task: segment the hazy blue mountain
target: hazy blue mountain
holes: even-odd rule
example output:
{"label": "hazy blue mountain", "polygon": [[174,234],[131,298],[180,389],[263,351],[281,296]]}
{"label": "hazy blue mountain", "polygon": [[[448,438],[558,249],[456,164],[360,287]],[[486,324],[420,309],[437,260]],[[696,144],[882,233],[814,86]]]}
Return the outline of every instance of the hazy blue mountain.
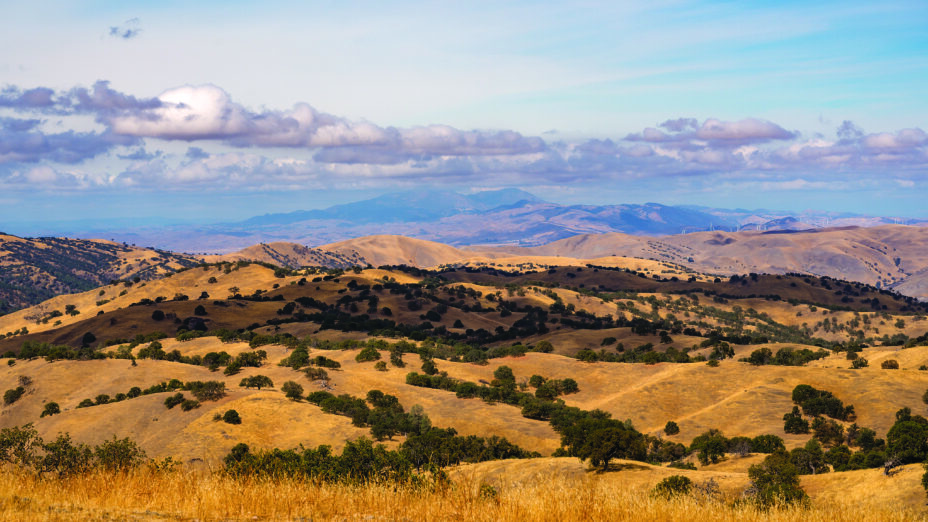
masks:
{"label": "hazy blue mountain", "polygon": [[392,222],[407,222],[430,221],[464,213],[482,212],[501,206],[509,206],[525,202],[543,202],[539,198],[527,192],[517,189],[492,190],[466,195],[451,191],[425,190],[410,191],[387,194],[367,200],[334,206],[319,210],[298,211],[279,214],[268,214],[251,218],[240,223],[245,226],[280,225],[316,220],[343,220],[356,224]]}

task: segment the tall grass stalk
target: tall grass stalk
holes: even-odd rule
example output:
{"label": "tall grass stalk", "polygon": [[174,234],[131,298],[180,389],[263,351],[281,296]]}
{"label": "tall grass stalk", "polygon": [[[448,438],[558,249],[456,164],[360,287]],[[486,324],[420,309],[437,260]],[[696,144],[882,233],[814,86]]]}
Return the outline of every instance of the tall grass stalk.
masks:
{"label": "tall grass stalk", "polygon": [[686,520],[699,522],[750,521],[888,521],[920,518],[916,512],[887,510],[862,512],[852,504],[813,505],[807,508],[787,507],[763,511],[748,503],[701,501],[694,497],[656,498],[643,488],[629,488],[590,478],[575,481],[555,480],[544,483],[503,488],[497,491],[465,479],[447,487],[419,488],[391,483],[371,483],[362,485],[322,484],[296,479],[233,478],[222,474],[191,471],[159,472],[141,468],[123,474],[98,470],[71,477],[39,477],[29,472],[7,467],[0,475],[0,520],[203,520],[414,520],[541,521],[590,520],[597,521]]}

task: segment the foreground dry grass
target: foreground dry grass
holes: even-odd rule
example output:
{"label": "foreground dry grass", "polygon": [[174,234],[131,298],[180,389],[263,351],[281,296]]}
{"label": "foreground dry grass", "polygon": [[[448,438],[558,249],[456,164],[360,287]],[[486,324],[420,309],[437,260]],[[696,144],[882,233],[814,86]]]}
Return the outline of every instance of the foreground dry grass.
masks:
{"label": "foreground dry grass", "polygon": [[914,520],[922,517],[918,512],[903,510],[862,510],[853,504],[817,503],[809,508],[792,507],[764,512],[748,504],[735,505],[712,501],[700,501],[692,497],[663,500],[652,498],[645,488],[629,488],[591,477],[571,481],[555,480],[501,490],[497,497],[481,495],[480,483],[463,480],[446,488],[420,489],[384,484],[353,486],[317,484],[296,480],[236,480],[222,475],[187,472],[160,474],[143,470],[123,475],[101,472],[68,479],[41,478],[6,469],[0,476],[0,520],[17,520],[343,520],[598,520],[787,521]]}

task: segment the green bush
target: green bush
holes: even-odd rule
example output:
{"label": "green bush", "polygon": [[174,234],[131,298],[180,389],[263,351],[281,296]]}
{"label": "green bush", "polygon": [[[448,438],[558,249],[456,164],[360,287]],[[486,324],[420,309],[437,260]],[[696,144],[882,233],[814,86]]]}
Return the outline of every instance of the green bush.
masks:
{"label": "green bush", "polygon": [[315,380],[329,380],[329,375],[325,369],[321,368],[310,367],[303,370],[307,378],[312,381]]}
{"label": "green bush", "polygon": [[0,432],[0,463],[5,462],[15,464],[22,466],[30,466],[35,463],[36,455],[36,451],[43,443],[37,432],[31,423],[20,427],[3,428]]}
{"label": "green bush", "polygon": [[186,412],[200,407],[200,402],[195,400],[185,399],[180,404],[182,410]]}
{"label": "green bush", "polygon": [[40,416],[41,417],[49,416],[61,413],[60,412],[60,407],[58,403],[54,402],[49,402],[45,404],[43,411]]}
{"label": "green bush", "polygon": [[652,489],[652,495],[663,498],[669,498],[681,495],[689,494],[693,487],[692,481],[687,477],[679,475],[673,475],[663,479]]}
{"label": "green bush", "polygon": [[112,440],[105,441],[94,449],[94,455],[98,466],[111,471],[122,471],[136,467],[143,463],[146,459],[146,454],[135,442],[127,438],[121,439],[116,439],[115,434]]}
{"label": "green bush", "polygon": [[359,352],[355,358],[357,362],[368,362],[377,360],[381,359],[381,354],[377,349],[372,346],[367,346]]}
{"label": "green bush", "polygon": [[57,440],[41,445],[46,454],[38,461],[38,466],[41,471],[56,474],[60,476],[67,476],[88,471],[94,464],[93,460],[94,454],[90,446],[78,443],[73,443],[68,433],[58,434]]}
{"label": "green bush", "polygon": [[192,381],[185,384],[184,389],[189,390],[199,401],[215,401],[221,399],[226,395],[225,390],[225,383],[218,381]]}
{"label": "green bush", "polygon": [[434,375],[438,374],[438,370],[435,364],[432,359],[426,359],[423,363],[421,367],[422,371],[427,375]]}
{"label": "green bush", "polygon": [[242,379],[239,385],[240,387],[251,388],[253,387],[259,390],[264,387],[268,387],[269,388],[274,386],[273,381],[269,377],[262,375],[254,375],[256,376],[247,377]]}
{"label": "green bush", "polygon": [[679,433],[679,427],[676,422],[672,421],[668,421],[664,428],[664,433],[669,436],[675,435]]}
{"label": "green bush", "polygon": [[238,425],[242,422],[240,417],[237,411],[233,409],[226,411],[222,417],[222,419],[225,423]]}
{"label": "green bush", "polygon": [[4,394],[3,400],[5,405],[11,405],[19,400],[25,393],[25,388],[21,386],[15,387],[17,388],[7,390]]}
{"label": "green bush", "polygon": [[176,406],[179,405],[185,401],[184,395],[181,393],[177,393],[169,397],[164,400],[164,404],[169,410]]}
{"label": "green bush", "polygon": [[754,501],[760,505],[767,507],[779,503],[791,503],[804,501],[807,497],[799,482],[799,471],[790,459],[790,455],[784,451],[779,451],[767,456],[761,464],[751,466],[748,473],[752,484],[753,496]]}
{"label": "green bush", "polygon": [[285,394],[286,397],[292,400],[301,400],[303,392],[303,387],[297,383],[293,381],[287,381],[282,385],[281,389]]}
{"label": "green bush", "polygon": [[690,447],[690,452],[697,452],[697,456],[701,464],[704,466],[717,463],[725,458],[725,454],[729,445],[729,440],[724,436],[720,430],[714,429],[710,430],[694,438]]}

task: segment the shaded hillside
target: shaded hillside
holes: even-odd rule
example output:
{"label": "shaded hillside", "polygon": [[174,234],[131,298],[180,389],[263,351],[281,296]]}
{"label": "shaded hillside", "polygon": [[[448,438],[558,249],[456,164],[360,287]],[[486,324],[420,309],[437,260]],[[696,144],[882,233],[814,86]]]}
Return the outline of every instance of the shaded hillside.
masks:
{"label": "shaded hillside", "polygon": [[137,247],[100,240],[86,240],[62,238],[42,238],[28,239],[0,234],[0,315],[28,306],[33,305],[57,295],[84,291],[97,287],[115,279],[138,278],[148,280],[180,268],[195,265],[196,261],[189,256],[158,250]]}

